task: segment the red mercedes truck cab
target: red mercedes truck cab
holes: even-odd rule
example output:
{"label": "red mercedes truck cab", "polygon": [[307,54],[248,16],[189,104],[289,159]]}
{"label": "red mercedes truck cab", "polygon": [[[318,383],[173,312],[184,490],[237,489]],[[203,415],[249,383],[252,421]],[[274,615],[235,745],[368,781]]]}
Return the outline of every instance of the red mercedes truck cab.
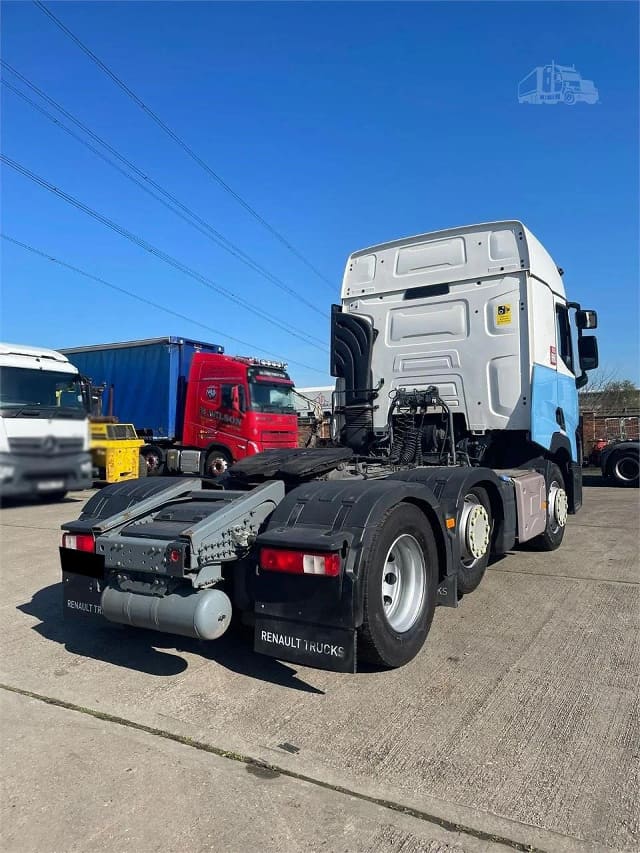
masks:
{"label": "red mercedes truck cab", "polygon": [[291,448],[297,446],[297,417],[292,394],[294,384],[286,371],[286,363],[233,356],[197,353],[193,356],[187,387],[182,445],[205,451],[204,474],[215,475],[222,473],[231,462],[273,448]]}

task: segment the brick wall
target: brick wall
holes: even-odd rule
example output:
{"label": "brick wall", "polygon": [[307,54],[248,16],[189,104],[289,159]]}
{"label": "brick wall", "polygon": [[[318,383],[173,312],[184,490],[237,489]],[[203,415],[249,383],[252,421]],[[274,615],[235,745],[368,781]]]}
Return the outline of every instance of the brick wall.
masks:
{"label": "brick wall", "polygon": [[582,424],[583,446],[586,454],[597,439],[613,440],[623,438],[636,440],[640,438],[640,416],[616,416],[604,415],[593,412],[585,412],[582,416]]}

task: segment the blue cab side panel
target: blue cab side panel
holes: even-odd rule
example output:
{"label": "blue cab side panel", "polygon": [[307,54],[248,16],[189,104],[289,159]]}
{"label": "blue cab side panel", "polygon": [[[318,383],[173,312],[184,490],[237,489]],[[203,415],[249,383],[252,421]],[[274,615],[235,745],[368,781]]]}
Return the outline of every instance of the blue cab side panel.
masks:
{"label": "blue cab side panel", "polygon": [[[136,342],[131,345],[107,345],[100,347],[75,348],[66,352],[70,361],[96,385],[114,385],[114,413],[121,423],[133,423],[137,430],[150,432],[154,439],[177,439],[181,438],[184,401],[189,369],[195,352],[223,353],[221,346],[173,337]],[[106,390],[103,396],[103,415],[106,411],[108,396]]]}
{"label": "blue cab side panel", "polygon": [[578,400],[574,377],[561,374],[550,368],[539,364],[534,364],[533,369],[531,397],[531,440],[545,449],[550,449],[554,433],[563,432],[558,422],[557,415],[558,407],[563,410],[565,421],[565,431],[571,447],[572,462],[577,462],[576,430],[578,425]]}
{"label": "blue cab side panel", "polygon": [[558,387],[558,406],[563,410],[565,421],[567,436],[571,445],[571,458],[574,463],[581,463],[582,459],[578,458],[577,437],[577,433],[579,425],[579,409],[578,392],[576,386],[574,377],[559,374],[557,375]]}

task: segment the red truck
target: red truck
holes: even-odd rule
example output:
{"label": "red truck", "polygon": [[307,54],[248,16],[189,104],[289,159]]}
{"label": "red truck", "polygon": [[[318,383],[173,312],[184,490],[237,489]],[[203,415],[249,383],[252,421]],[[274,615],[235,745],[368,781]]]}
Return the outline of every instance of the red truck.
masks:
{"label": "red truck", "polygon": [[147,443],[143,450],[149,475],[176,472],[188,474],[218,475],[231,463],[266,449],[297,447],[297,416],[293,400],[293,383],[283,362],[225,355],[222,346],[176,337],[153,339],[65,349],[67,357],[92,383],[108,389],[109,408],[121,423],[132,423]]}

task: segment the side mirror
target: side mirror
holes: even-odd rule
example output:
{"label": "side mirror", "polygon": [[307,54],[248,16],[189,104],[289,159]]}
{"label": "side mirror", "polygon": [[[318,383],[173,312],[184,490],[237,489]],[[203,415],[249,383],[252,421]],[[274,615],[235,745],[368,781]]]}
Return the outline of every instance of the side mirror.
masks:
{"label": "side mirror", "polygon": [[593,329],[597,328],[597,313],[592,310],[577,310],[575,317],[576,325],[579,330],[589,329]]}
{"label": "side mirror", "polygon": [[236,385],[231,388],[231,406],[234,411],[241,414],[243,411],[241,404],[240,386]]}
{"label": "side mirror", "polygon": [[578,341],[579,364],[582,371],[588,371],[597,368],[599,363],[598,354],[597,338],[594,336],[581,336]]}

